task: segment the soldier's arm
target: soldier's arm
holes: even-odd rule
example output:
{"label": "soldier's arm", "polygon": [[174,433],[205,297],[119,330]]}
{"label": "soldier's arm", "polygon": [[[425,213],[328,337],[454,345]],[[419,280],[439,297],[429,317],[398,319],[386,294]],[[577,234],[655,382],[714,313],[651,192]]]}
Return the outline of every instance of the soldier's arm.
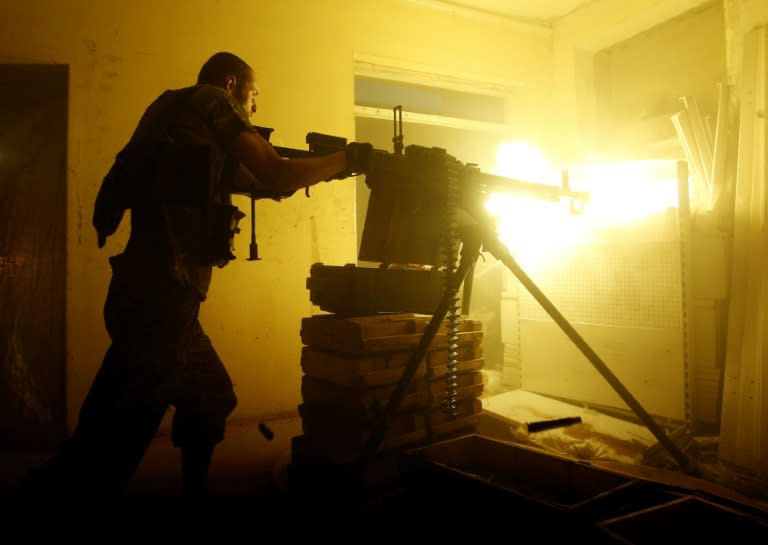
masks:
{"label": "soldier's arm", "polygon": [[342,150],[321,156],[286,158],[279,156],[270,143],[254,131],[241,131],[229,145],[229,151],[248,170],[239,172],[235,181],[235,191],[247,193],[254,187],[265,192],[279,195],[290,194],[299,189],[311,186],[330,179],[348,168],[346,151]]}

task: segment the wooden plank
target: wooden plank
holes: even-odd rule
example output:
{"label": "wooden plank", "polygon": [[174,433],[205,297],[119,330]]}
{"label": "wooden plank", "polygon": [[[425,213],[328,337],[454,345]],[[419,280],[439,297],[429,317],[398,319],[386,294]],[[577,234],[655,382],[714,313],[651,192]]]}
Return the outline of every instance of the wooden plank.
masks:
{"label": "wooden plank", "polygon": [[[471,371],[461,373],[456,376],[456,384],[457,388],[471,388],[484,385],[483,376],[482,371]],[[440,395],[444,394],[447,388],[447,384],[443,377],[437,379],[428,381],[429,395]]]}
{"label": "wooden plank", "polygon": [[[573,324],[580,333],[602,358],[610,369],[650,414],[680,420],[685,418],[685,394],[684,371],[680,363],[683,357],[679,331],[671,329],[607,326],[592,324]],[[587,359],[553,323],[534,320],[521,320],[522,358],[522,385],[524,390],[579,402],[626,409],[626,404]]]}
{"label": "wooden plank", "polygon": [[[321,402],[332,403],[353,411],[367,411],[373,416],[374,407],[386,404],[395,389],[395,384],[378,387],[364,388],[349,387],[308,375],[303,375],[301,386],[302,400],[306,403]],[[412,381],[401,403],[401,409],[406,410],[413,408],[425,408],[429,406],[430,398],[427,381],[422,380]]]}
{"label": "wooden plank", "polygon": [[[299,413],[302,419],[302,432],[316,444],[326,448],[341,451],[361,449],[370,438],[378,417],[367,413],[357,413],[331,403],[318,402],[299,404]],[[421,409],[413,409],[399,412],[391,416],[391,421],[383,438],[380,448],[387,449],[415,443],[429,437],[433,437],[460,429],[468,429],[475,426],[482,411],[482,401],[477,398],[471,397],[458,402],[453,417],[441,408]]]}
{"label": "wooden plank", "polygon": [[713,148],[712,167],[712,188],[713,192],[711,205],[713,209],[719,210],[720,198],[727,189],[726,171],[727,159],[727,149],[729,137],[728,111],[729,97],[729,89],[727,84],[722,83],[718,83],[718,106],[715,132]]}
{"label": "wooden plank", "polygon": [[468,435],[473,433],[477,428],[481,414],[476,414],[434,425],[429,431],[427,435],[427,441],[434,442],[458,435]]}
{"label": "wooden plank", "polygon": [[[456,392],[456,398],[459,400],[470,398],[479,398],[483,392],[483,385],[477,385],[473,386],[458,388]],[[445,398],[447,390],[429,397],[429,407],[436,407],[441,406]]]}
{"label": "wooden plank", "polygon": [[333,348],[338,344],[344,346],[353,346],[358,345],[366,338],[418,333],[422,322],[414,314],[400,314],[352,317],[344,317],[333,314],[326,314],[302,318],[300,334],[304,345]]}
{"label": "wooden plank", "polygon": [[700,112],[696,98],[692,96],[684,96],[680,98],[685,107],[689,117],[691,133],[689,136],[695,141],[695,148],[698,152],[697,159],[703,175],[708,197],[705,201],[708,207],[711,206],[713,151],[712,136],[707,129],[702,116]]}
{"label": "wooden plank", "polygon": [[[421,341],[423,334],[390,337],[370,339],[364,343],[363,353],[366,353],[415,348]],[[483,331],[458,332],[456,341],[460,347],[464,347],[468,345],[477,345],[481,343],[483,338]],[[434,350],[449,347],[449,336],[443,333],[438,333],[434,338],[428,350]]]}
{"label": "wooden plank", "polygon": [[768,411],[768,398],[765,394],[768,372],[768,349],[765,313],[767,255],[766,250],[765,184],[766,176],[766,146],[768,142],[765,114],[768,103],[768,26],[762,25],[745,34],[740,102],[739,144],[734,205],[734,218],[731,285],[728,320],[728,333],[725,362],[719,452],[720,458],[740,467],[761,474],[768,472],[768,436],[766,422]]}
{"label": "wooden plank", "polygon": [[[340,385],[357,388],[370,388],[398,383],[412,354],[404,351],[360,358],[304,346],[301,357],[301,368],[305,374]],[[447,351],[436,351],[433,358],[433,353],[428,353],[425,359],[415,371],[413,380],[428,377],[431,381],[443,378],[449,373]],[[469,347],[458,351],[457,373],[464,373],[478,371],[484,367],[484,359],[472,357],[479,351],[479,347]]]}
{"label": "wooden plank", "polygon": [[[399,381],[411,356],[410,352],[386,353],[363,357],[358,357],[304,346],[302,350],[301,361],[301,368],[305,374],[350,387],[365,388],[394,384]],[[425,378],[427,371],[426,364],[422,363],[415,371],[413,379]]]}
{"label": "wooden plank", "polygon": [[[323,447],[340,451],[362,449],[370,437],[374,420],[366,416],[357,415],[332,405],[317,403],[310,404],[302,403],[299,407],[303,433],[311,438],[314,443]],[[381,449],[394,448],[401,445],[414,443],[423,439],[427,434],[425,411],[407,411],[394,415],[380,445]]]}
{"label": "wooden plank", "polygon": [[707,174],[700,151],[693,133],[692,123],[690,119],[690,113],[686,110],[682,110],[671,117],[677,135],[684,150],[686,158],[691,168],[693,181],[695,186],[694,194],[700,200],[708,205],[710,200],[709,197],[710,193]]}
{"label": "wooden plank", "polygon": [[480,399],[473,397],[461,400],[457,403],[454,417],[441,409],[432,410],[427,414],[426,421],[426,425],[431,429],[433,427],[451,423],[455,420],[473,416],[478,416],[482,411],[482,403]]}
{"label": "wooden plank", "polygon": [[[456,372],[459,373],[478,371],[484,367],[484,358],[477,358],[476,359],[458,360]],[[426,377],[430,380],[438,379],[447,376],[449,370],[447,365],[443,366],[430,366],[426,370]]]}
{"label": "wooden plank", "polygon": [[[317,315],[303,318],[300,335],[303,343],[308,346],[352,354],[363,354],[410,349],[417,346],[431,317],[411,314],[395,314],[358,317],[344,317],[336,315]],[[482,325],[480,321],[466,318],[458,320],[459,343],[464,344],[482,341]],[[439,328],[431,346],[435,348],[440,347],[447,347],[447,324],[443,323]]]}

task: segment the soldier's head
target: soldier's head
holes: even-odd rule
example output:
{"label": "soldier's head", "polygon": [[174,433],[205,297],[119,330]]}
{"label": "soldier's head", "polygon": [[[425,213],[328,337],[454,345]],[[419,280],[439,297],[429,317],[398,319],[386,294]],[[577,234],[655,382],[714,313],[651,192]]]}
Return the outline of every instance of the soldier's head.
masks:
{"label": "soldier's head", "polygon": [[257,110],[255,98],[260,93],[255,81],[255,75],[253,70],[247,63],[237,56],[228,52],[218,52],[211,56],[202,66],[198,75],[197,83],[215,85],[223,88],[241,104],[247,113],[253,113]]}

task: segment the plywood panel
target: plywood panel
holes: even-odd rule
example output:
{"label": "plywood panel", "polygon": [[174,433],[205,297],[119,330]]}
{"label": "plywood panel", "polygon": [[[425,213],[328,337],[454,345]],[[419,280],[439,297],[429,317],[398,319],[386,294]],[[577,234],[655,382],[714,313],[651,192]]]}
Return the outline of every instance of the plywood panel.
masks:
{"label": "plywood panel", "polygon": [[[676,419],[685,419],[685,405],[682,332],[677,329],[610,326],[583,323],[573,325],[618,379],[650,414]],[[628,407],[605,379],[554,322],[524,319],[520,321],[522,361],[522,386],[524,390],[587,403],[627,409]]]}

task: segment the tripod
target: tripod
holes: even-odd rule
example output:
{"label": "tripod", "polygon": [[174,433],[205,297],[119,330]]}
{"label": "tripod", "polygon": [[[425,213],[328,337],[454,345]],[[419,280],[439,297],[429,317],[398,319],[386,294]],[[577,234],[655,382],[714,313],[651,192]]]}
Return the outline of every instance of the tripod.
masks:
{"label": "tripod", "polygon": [[462,241],[459,265],[456,271],[449,277],[444,293],[384,410],[374,424],[370,437],[363,448],[360,461],[363,467],[375,456],[381,442],[388,430],[393,416],[398,409],[408,387],[448,312],[450,306],[483,250],[487,251],[506,266],[518,279],[576,346],[635,413],[686,473],[695,473],[695,467],[691,461],[665,433],[662,429],[567,320],[518,264],[505,246],[497,237],[493,220],[478,197],[463,203],[463,207],[477,223],[464,230],[461,236]]}

